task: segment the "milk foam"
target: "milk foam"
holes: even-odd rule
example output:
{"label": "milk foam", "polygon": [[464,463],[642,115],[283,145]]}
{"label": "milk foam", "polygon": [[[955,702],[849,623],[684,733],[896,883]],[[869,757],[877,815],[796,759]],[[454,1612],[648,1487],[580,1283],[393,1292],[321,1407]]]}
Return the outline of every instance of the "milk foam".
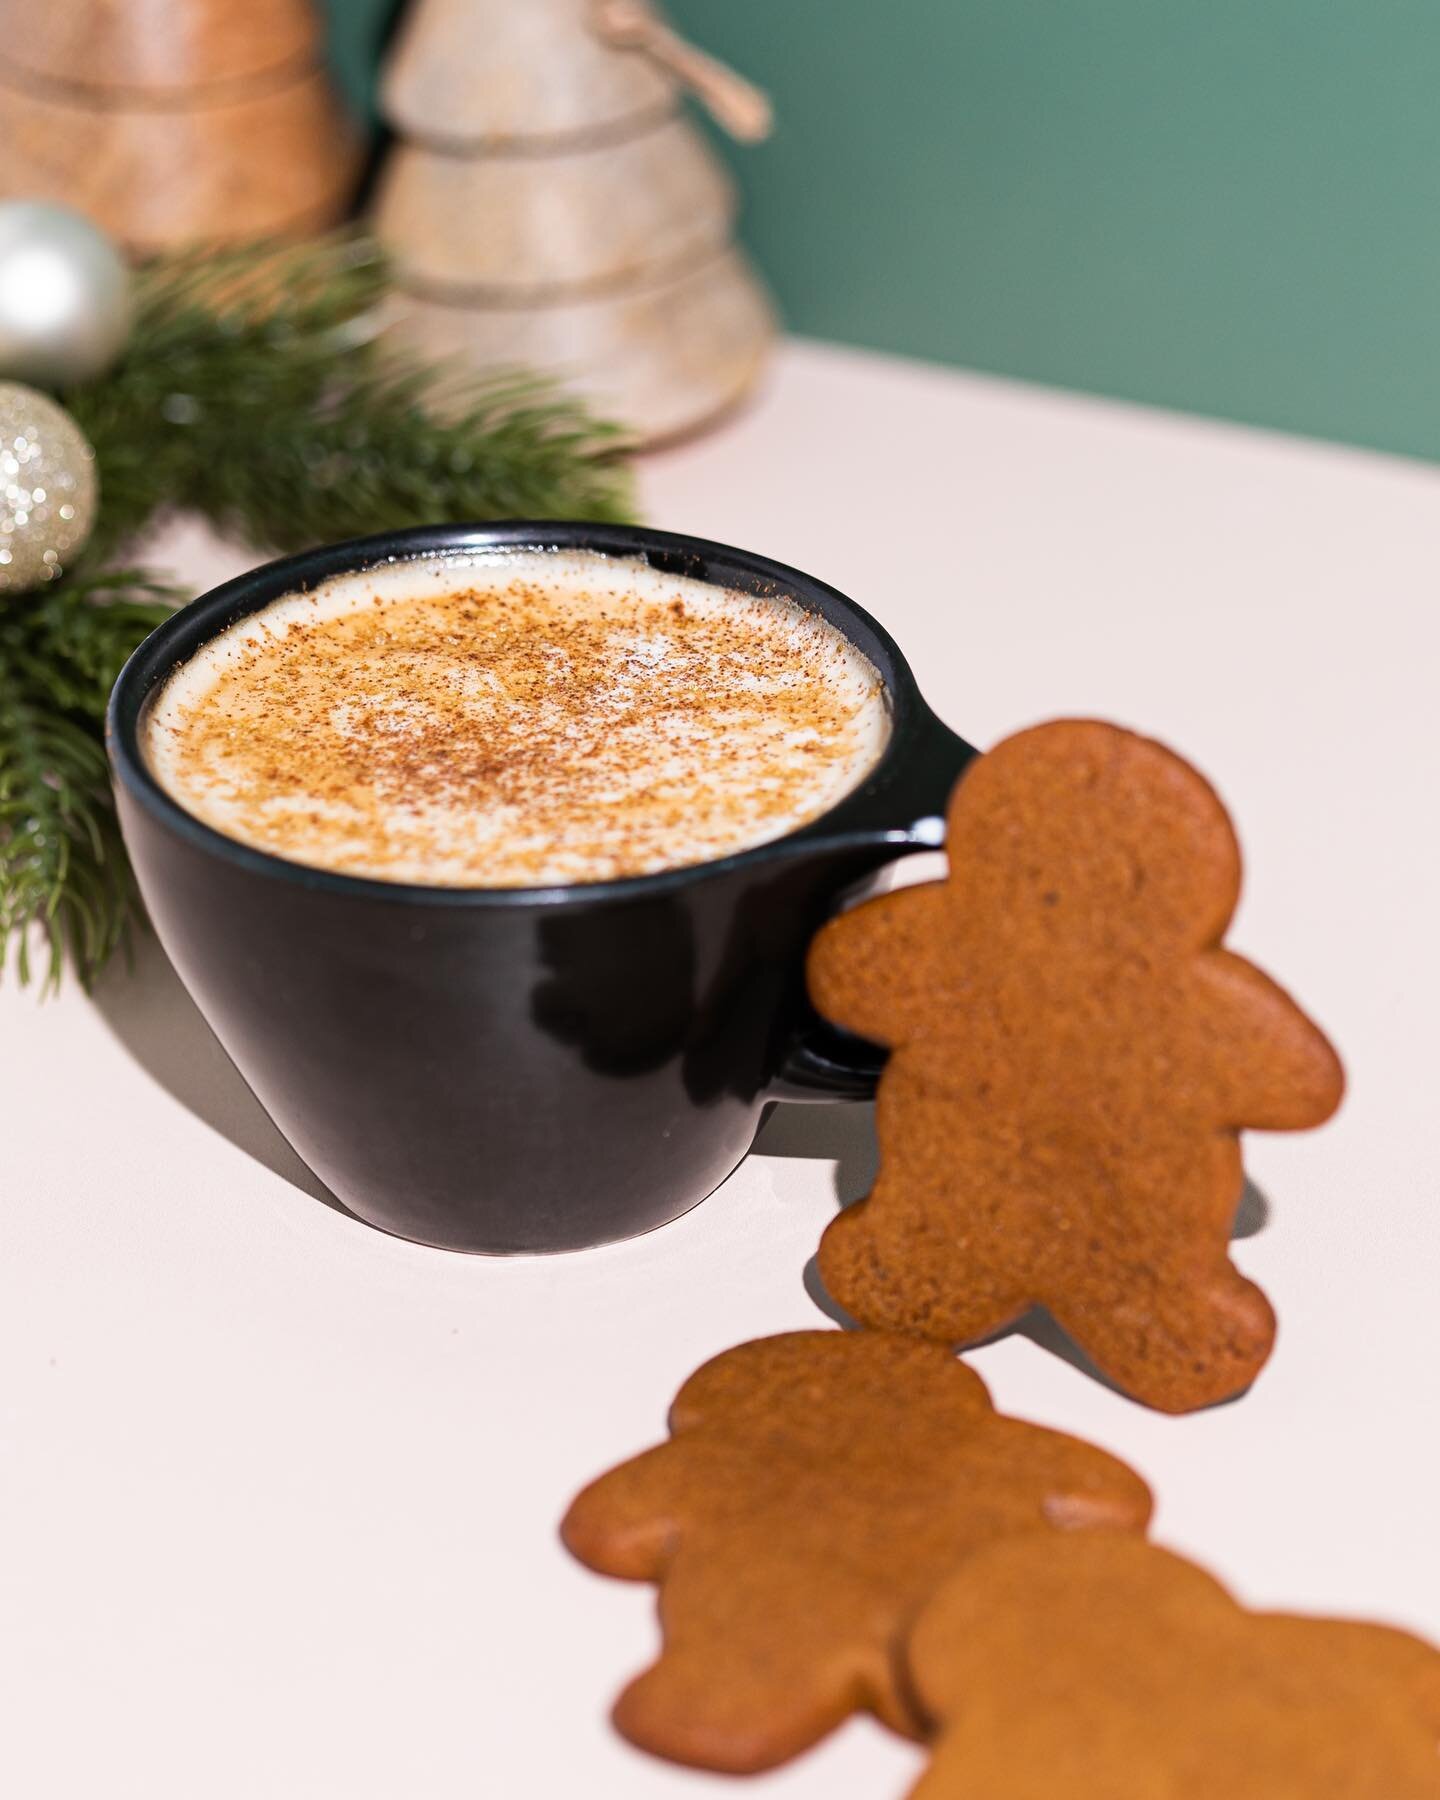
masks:
{"label": "milk foam", "polygon": [[891,726],[884,688],[870,662],[823,619],[782,598],[761,599],[660,572],[639,561],[578,552],[492,551],[391,562],[276,601],[217,636],[169,678],[146,715],[145,756],[162,787],[187,810],[228,836],[294,861],[356,875],[437,886],[503,887],[596,881],[703,862],[784,835],[823,813],[857,785],[882,754]]}

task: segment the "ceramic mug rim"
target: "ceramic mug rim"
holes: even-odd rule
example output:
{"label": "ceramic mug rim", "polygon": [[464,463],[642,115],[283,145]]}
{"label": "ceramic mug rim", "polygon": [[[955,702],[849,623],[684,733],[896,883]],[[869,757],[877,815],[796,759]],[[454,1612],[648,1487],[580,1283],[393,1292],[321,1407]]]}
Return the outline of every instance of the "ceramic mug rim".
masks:
{"label": "ceramic mug rim", "polygon": [[[927,725],[945,731],[921,697],[913,674],[894,640],[876,620],[842,592],[796,568],[746,550],[693,536],[644,527],[561,521],[508,521],[416,527],[354,539],[266,562],[200,595],[160,624],[133,652],[117,677],[107,706],[106,742],[114,778],[153,818],[196,847],[250,873],[358,900],[459,910],[533,906],[565,907],[664,895],[690,883],[758,866],[796,851],[867,844],[939,844],[942,821],[906,819],[903,804],[877,814],[877,798],[895,789],[897,776],[910,764]],[[882,678],[891,714],[891,733],[879,760],[855,787],[818,817],[779,837],[717,858],[636,876],[531,887],[478,888],[402,883],[336,872],[285,859],[228,837],[185,809],[159,785],[140,748],[145,706],[167,676],[227,627],[287,594],[302,592],[331,577],[364,572],[388,563],[489,549],[589,552],[644,560],[668,573],[757,593],[771,592],[820,614],[866,656]]]}

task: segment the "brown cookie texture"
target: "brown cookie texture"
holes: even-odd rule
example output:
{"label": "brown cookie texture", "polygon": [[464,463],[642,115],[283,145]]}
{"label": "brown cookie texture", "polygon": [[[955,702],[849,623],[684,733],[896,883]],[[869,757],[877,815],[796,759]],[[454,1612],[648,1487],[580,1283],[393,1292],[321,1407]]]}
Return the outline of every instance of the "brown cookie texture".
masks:
{"label": "brown cookie texture", "polygon": [[910,1800],[1283,1800],[1440,1800],[1440,1651],[1416,1638],[1379,1625],[1248,1612],[1202,1569],[1137,1537],[1098,1532],[1007,1540],[977,1553],[938,1594],[918,1619],[908,1644],[909,1679],[936,1732],[931,1765]]}
{"label": "brown cookie texture", "polygon": [[1097,1527],[1144,1531],[1152,1508],[1148,1487],[1131,1469],[1089,1444],[996,1413],[981,1379],[940,1345],[883,1334],[815,1330],[741,1344],[702,1367],[680,1390],[670,1414],[671,1439],[603,1476],[578,1496],[562,1523],[563,1542],[587,1566],[609,1575],[658,1582],[663,1649],[656,1663],[627,1686],[614,1709],[615,1725],[634,1744],[680,1762],[737,1774],[770,1768],[810,1746],[854,1712],[869,1709],[897,1731],[914,1735],[920,1726],[902,1688],[898,1644],[912,1616],[965,1556],[1004,1535]]}
{"label": "brown cookie texture", "polygon": [[1243,1185],[1240,1128],[1299,1129],[1323,1123],[1341,1100],[1343,1071],[1324,1035],[1268,976],[1220,946],[1240,892],[1240,849],[1223,805],[1202,777],[1165,747],[1103,722],[1058,721],[1017,734],[971,764],[955,788],[948,815],[949,878],[868,901],[822,928],[807,960],[810,996],[827,1019],[892,1049],[877,1097],[880,1172],[871,1195],[839,1216],[824,1234],[818,1264],[828,1293],[862,1323],[963,1345],[991,1334],[1043,1304],[1101,1370],[1134,1398],[1168,1413],[1190,1410],[1242,1392],[1267,1360],[1276,1330],[1270,1303],[1229,1261],[1229,1237]]}

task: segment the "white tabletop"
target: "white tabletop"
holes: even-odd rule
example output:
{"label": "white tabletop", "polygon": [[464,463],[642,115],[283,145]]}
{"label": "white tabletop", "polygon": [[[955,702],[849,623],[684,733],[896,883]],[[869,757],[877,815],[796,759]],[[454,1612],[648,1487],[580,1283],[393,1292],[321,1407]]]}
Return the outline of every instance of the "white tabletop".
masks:
{"label": "white tabletop", "polygon": [[[673,1389],[701,1360],[747,1337],[824,1323],[801,1277],[838,1196],[864,1191],[871,1154],[867,1108],[788,1108],[726,1187],[684,1220],[635,1243],[554,1260],[473,1260],[391,1240],[321,1203],[153,949],[90,1000],[0,991],[0,1556],[0,1790],[28,1800],[477,1800],[667,1800],[727,1786],[631,1752],[605,1723],[609,1699],[655,1647],[652,1592],[588,1575],[557,1546],[555,1522],[581,1482],[658,1437]],[[1440,662],[1440,472],[1401,462],[804,344],[787,348],[759,405],[712,436],[644,466],[649,519],[765,552],[832,580],[887,623],[940,711],[981,746],[1022,723],[1079,710],[1134,724],[1170,741],[1215,778],[1241,825],[1250,871],[1234,942],[1290,984],[1342,1047],[1353,1085],[1340,1119],[1316,1135],[1250,1138],[1247,1164],[1271,1211],[1236,1258],[1273,1296],[1283,1325],[1274,1361],[1243,1401],[1183,1420],[1149,1415],[1021,1337],[974,1358],[1005,1409],[1085,1435],[1132,1460],[1158,1491],[1158,1535],[1204,1560],[1254,1603],[1384,1617],[1440,1636],[1436,1364],[1440,1357],[1440,1210],[1435,1159],[1440,752],[1434,701]],[[920,1753],[858,1720],[809,1757],[746,1789],[758,1800],[902,1795]],[[191,529],[167,546],[197,581],[244,565]]]}

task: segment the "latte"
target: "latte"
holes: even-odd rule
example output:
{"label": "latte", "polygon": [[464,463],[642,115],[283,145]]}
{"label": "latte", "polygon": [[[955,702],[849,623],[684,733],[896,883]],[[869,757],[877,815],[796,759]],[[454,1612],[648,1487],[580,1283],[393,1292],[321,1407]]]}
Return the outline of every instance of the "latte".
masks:
{"label": "latte", "polygon": [[185,809],[226,836],[285,859],[351,875],[424,885],[493,888],[590,882],[705,862],[784,835],[828,810],[875,766],[889,735],[889,707],[877,671],[825,620],[782,598],[758,598],[659,572],[642,562],[581,552],[495,552],[393,562],[273,602],[209,642],[163,685],[145,720],[144,751],[158,782]]}

